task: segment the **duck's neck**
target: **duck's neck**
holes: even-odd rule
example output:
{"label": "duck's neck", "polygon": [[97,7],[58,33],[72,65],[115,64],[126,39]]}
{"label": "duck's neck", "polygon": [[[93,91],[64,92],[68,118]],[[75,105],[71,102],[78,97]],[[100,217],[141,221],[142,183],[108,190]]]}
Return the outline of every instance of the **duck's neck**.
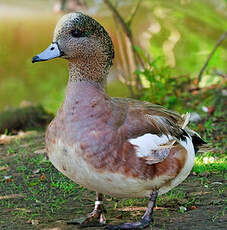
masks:
{"label": "duck's neck", "polygon": [[69,67],[70,67],[68,84],[67,85],[66,93],[65,102],[71,102],[68,104],[74,104],[75,101],[81,101],[81,102],[86,104],[87,102],[92,100],[96,98],[97,97],[104,97],[106,96],[105,91],[105,82],[103,77],[102,80],[99,80],[93,79],[87,75],[89,71],[84,72],[76,65],[72,63],[70,63]]}
{"label": "duck's neck", "polygon": [[106,81],[106,77],[108,73],[108,69],[101,65],[97,63],[93,62],[92,62],[88,59],[86,62],[82,60],[83,61],[78,60],[69,62],[69,83],[72,82],[79,82],[84,81],[91,82],[91,84],[99,85],[103,88],[104,88]]}

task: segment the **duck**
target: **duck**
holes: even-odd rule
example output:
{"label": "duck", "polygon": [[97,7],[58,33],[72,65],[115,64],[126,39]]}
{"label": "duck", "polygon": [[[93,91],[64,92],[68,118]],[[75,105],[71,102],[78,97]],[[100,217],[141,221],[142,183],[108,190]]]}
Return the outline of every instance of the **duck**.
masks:
{"label": "duck", "polygon": [[[48,156],[53,165],[62,173],[76,183],[97,193],[94,210],[85,217],[78,220],[69,221],[69,224],[78,224],[83,225],[97,223],[108,229],[145,229],[153,222],[153,211],[158,196],[167,192],[178,185],[187,178],[194,164],[195,154],[206,142],[195,132],[187,127],[189,115],[181,115],[177,112],[171,111],[161,106],[138,100],[127,98],[109,97],[105,91],[105,83],[114,58],[114,48],[110,36],[101,24],[91,17],[80,12],[65,14],[58,22],[54,31],[53,40],[47,49],[32,58],[33,63],[61,57],[69,61],[69,77],[64,100],[55,117],[49,125],[46,132],[45,139]],[[136,222],[120,223],[116,225],[106,224],[105,211],[103,203],[103,195],[108,195],[120,198],[148,198],[148,206],[141,220]]]}

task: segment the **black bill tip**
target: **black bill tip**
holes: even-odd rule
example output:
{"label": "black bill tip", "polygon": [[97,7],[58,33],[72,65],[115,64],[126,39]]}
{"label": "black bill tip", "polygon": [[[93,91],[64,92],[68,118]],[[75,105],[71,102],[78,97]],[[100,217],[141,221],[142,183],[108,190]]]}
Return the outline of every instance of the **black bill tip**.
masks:
{"label": "black bill tip", "polygon": [[39,57],[40,56],[34,56],[32,59],[32,63],[33,63],[37,62],[42,61]]}

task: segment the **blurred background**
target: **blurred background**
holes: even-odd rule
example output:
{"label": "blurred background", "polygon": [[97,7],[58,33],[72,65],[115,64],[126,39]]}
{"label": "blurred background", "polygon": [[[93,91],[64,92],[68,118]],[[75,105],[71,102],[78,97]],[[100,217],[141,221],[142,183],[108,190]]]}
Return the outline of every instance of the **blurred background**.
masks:
{"label": "blurred background", "polygon": [[[226,229],[226,212],[225,202],[227,194],[226,186],[227,170],[227,120],[227,0],[19,0],[0,0],[0,229],[15,229],[70,230],[75,228],[67,224],[67,221],[83,215],[92,209],[95,194],[76,184],[55,169],[46,156],[44,140],[46,126],[50,123],[63,100],[68,77],[67,60],[59,59],[32,64],[32,58],[48,47],[51,42],[55,26],[60,17],[69,12],[81,11],[97,19],[106,29],[112,38],[115,48],[115,61],[108,78],[107,91],[111,96],[130,97],[158,104],[181,113],[191,112],[189,127],[198,132],[208,144],[207,152],[197,153],[191,175],[186,181],[176,188],[158,198],[152,229],[209,229]],[[110,221],[120,222],[124,220],[131,221],[139,220],[147,204],[146,199],[115,199],[107,196],[105,204],[107,208]]]}
{"label": "blurred background", "polygon": [[[171,108],[178,104],[178,99],[184,91],[197,77],[209,54],[222,34],[227,30],[227,0],[221,0],[146,0],[140,1],[136,0],[112,1],[113,5],[130,29],[133,40],[132,44],[111,10],[108,6],[108,1],[96,0],[37,0],[33,1],[27,0],[0,0],[0,111],[8,107],[19,106],[22,101],[27,101],[37,104],[42,104],[46,110],[55,113],[64,98],[64,92],[68,75],[66,60],[58,59],[43,63],[31,64],[31,58],[42,51],[51,43],[54,28],[56,23],[63,14],[72,11],[82,11],[97,19],[109,32],[114,42],[116,54],[114,64],[111,71],[107,89],[108,93],[113,96],[131,96],[151,101],[155,103],[163,104]],[[204,86],[220,83],[223,79],[219,76],[227,73],[227,41],[225,40],[218,48],[209,62],[202,79],[199,83],[194,81],[197,85]],[[133,60],[135,54],[138,58]],[[178,110],[183,110],[181,105]],[[146,69],[150,71],[148,75]]]}

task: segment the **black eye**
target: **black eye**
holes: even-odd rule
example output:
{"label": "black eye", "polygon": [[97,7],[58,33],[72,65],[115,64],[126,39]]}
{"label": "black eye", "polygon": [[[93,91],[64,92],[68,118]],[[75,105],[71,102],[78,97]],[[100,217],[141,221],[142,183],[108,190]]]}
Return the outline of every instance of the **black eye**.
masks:
{"label": "black eye", "polygon": [[83,32],[82,32],[78,30],[73,30],[71,33],[74,38],[84,37],[83,36]]}

